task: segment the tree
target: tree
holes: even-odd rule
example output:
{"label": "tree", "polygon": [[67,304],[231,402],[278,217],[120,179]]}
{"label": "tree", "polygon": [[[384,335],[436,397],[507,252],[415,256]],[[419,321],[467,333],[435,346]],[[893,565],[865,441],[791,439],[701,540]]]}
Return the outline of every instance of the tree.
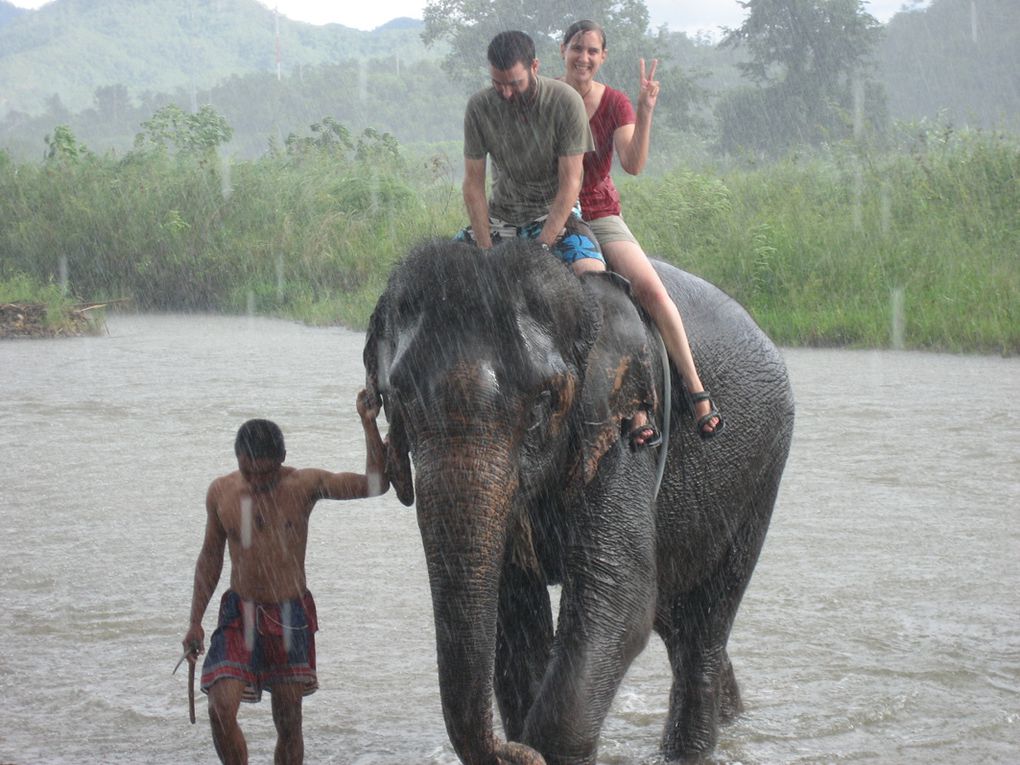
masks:
{"label": "tree", "polygon": [[71,113],[61,99],[59,94],[54,93],[47,98],[45,103],[46,109],[44,113],[45,117],[51,122],[59,124],[66,124],[71,117]]}
{"label": "tree", "polygon": [[879,48],[879,71],[889,91],[892,117],[910,121],[936,117],[960,125],[1017,130],[1020,124],[1020,3],[1015,0],[935,0],[923,11],[896,14],[889,22],[886,35]]}
{"label": "tree", "polygon": [[731,145],[728,136],[758,136],[757,149],[766,140],[779,150],[802,141],[812,143],[849,136],[864,124],[861,115],[869,98],[871,124],[879,122],[874,117],[883,113],[884,103],[881,90],[868,83],[867,71],[882,28],[876,19],[864,11],[862,0],[737,0],[741,6],[751,11],[740,28],[728,30],[720,47],[746,46],[752,59],[738,64],[743,74],[759,88],[758,94],[736,91],[722,100],[717,111],[724,149],[733,150],[748,144]]}
{"label": "tree", "polygon": [[299,157],[316,154],[328,155],[345,159],[354,146],[350,132],[347,128],[332,117],[326,116],[319,122],[314,123],[309,127],[314,136],[299,136],[293,133],[289,134],[285,142],[287,154],[293,157]]}
{"label": "tree", "polygon": [[94,92],[94,106],[100,121],[111,125],[117,125],[132,108],[131,101],[127,88],[121,84],[97,87]]}
{"label": "tree", "polygon": [[549,0],[543,3],[525,3],[520,0],[429,0],[424,11],[425,28],[421,36],[427,46],[442,42],[449,44],[449,52],[442,65],[448,76],[470,93],[489,82],[486,52],[490,39],[502,30],[520,29],[534,38],[542,75],[561,76],[560,46],[564,30],[577,20],[591,19],[602,25],[606,33],[608,57],[600,73],[600,79],[636,97],[639,58],[660,59],[658,75],[663,87],[658,108],[658,121],[664,130],[687,130],[696,123],[695,108],[707,100],[707,92],[682,67],[669,65],[669,35],[662,30],[658,35],[648,35],[649,15],[643,0]]}
{"label": "tree", "polygon": [[177,155],[191,155],[203,159],[208,159],[220,145],[229,141],[234,132],[224,118],[208,105],[202,106],[197,113],[191,114],[185,112],[175,105],[171,104],[158,110],[150,119],[142,124],[143,132],[136,135],[135,146],[137,150],[151,149],[168,153],[172,145],[176,149]]}
{"label": "tree", "polygon": [[636,77],[631,70],[639,56],[650,58],[657,56],[655,50],[648,49],[654,44],[654,38],[645,37],[650,22],[644,0],[547,0],[541,3],[526,3],[521,0],[429,0],[424,11],[425,28],[421,37],[428,47],[443,40],[451,48],[442,66],[452,79],[471,91],[488,82],[486,51],[489,41],[499,32],[511,29],[523,30],[535,40],[537,57],[545,67],[543,74],[559,75],[559,48],[562,32],[574,21],[587,18],[597,21],[605,28],[612,53],[604,68],[607,79],[616,82],[629,82]]}
{"label": "tree", "polygon": [[44,136],[44,141],[47,147],[45,156],[47,161],[60,163],[75,164],[84,158],[92,156],[92,154],[84,144],[80,143],[67,125],[58,125],[54,130],[53,134]]}

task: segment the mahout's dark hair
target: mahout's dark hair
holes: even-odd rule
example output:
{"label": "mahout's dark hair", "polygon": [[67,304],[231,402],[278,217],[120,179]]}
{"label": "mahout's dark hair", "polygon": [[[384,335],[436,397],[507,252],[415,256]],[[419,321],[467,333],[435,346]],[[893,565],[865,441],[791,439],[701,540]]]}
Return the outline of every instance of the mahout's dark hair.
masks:
{"label": "mahout's dark hair", "polygon": [[239,428],[235,441],[235,456],[246,456],[253,459],[270,458],[282,460],[285,456],[284,438],[281,430],[274,422],[264,419],[252,419],[247,421]]}

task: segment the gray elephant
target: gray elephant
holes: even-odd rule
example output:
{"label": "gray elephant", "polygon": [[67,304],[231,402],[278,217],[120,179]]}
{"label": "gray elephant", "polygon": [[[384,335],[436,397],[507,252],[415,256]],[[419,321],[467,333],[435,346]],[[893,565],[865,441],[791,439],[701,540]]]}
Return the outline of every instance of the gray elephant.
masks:
{"label": "gray elephant", "polygon": [[[626,670],[654,629],[666,643],[673,679],[661,751],[669,761],[697,758],[715,747],[720,723],[739,713],[741,702],[726,647],[731,626],[763,544],[791,440],[795,406],[780,353],[739,305],[708,283],[662,263],[655,266],[682,311],[702,377],[728,419],[725,433],[708,442],[698,439],[679,379],[663,378],[663,352],[626,290],[609,274],[575,277],[563,264],[529,242],[510,242],[487,254],[462,243],[435,241],[418,247],[393,272],[372,316],[364,354],[368,388],[382,397],[389,425],[387,467],[400,501],[416,505],[431,587],[443,714],[452,745],[464,763],[595,763],[601,727]],[[635,411],[650,404],[659,422],[671,410],[668,449],[633,449],[627,437]],[[553,622],[548,585],[562,584],[558,617]],[[492,716],[494,693],[507,742],[496,737]]]}

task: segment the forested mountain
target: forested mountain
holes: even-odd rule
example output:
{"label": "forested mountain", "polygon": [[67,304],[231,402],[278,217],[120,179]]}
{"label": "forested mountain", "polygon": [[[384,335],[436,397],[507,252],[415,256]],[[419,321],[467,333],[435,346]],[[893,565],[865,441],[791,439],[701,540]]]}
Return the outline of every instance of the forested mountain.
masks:
{"label": "forested mountain", "polygon": [[1020,131],[1020,0],[935,0],[925,11],[900,13],[894,16],[887,26],[884,41],[879,50],[879,74],[887,92],[890,111],[893,118],[913,120],[940,115],[956,123],[982,127],[1007,127]]}
{"label": "forested mountain", "polygon": [[67,108],[76,111],[92,105],[95,88],[123,84],[131,98],[185,88],[210,88],[231,75],[276,71],[278,49],[283,73],[290,73],[307,66],[395,54],[411,60],[437,55],[426,51],[414,23],[392,23],[369,33],[334,24],[318,26],[286,19],[253,0],[56,0],[35,11],[10,14],[11,5],[0,2],[0,14],[7,10],[10,19],[0,27],[0,117],[13,110],[31,114],[41,112],[55,93]]}
{"label": "forested mountain", "polygon": [[[314,26],[280,17],[255,0],[54,0],[35,11],[24,11],[0,0],[0,149],[19,159],[42,157],[45,137],[64,124],[93,152],[127,151],[140,128],[158,109],[173,103],[190,112],[209,104],[234,130],[228,151],[248,158],[330,116],[357,134],[366,127],[393,134],[401,144],[458,142],[466,85],[452,82],[440,64],[451,48],[441,42],[427,49],[422,42],[422,22],[401,18],[368,33],[337,25]],[[902,11],[883,27],[870,75],[879,95],[887,96],[887,114],[898,120],[932,119],[957,125],[1020,129],[1020,0],[934,0],[926,10]],[[753,87],[740,73],[749,51],[715,46],[709,40],[662,32],[647,38],[648,54],[663,57],[664,95],[656,121],[660,141],[681,141],[696,132],[699,142],[718,146],[721,129],[718,106],[740,90],[753,106]],[[543,59],[543,73],[556,74],[559,61]],[[277,74],[277,28],[279,32],[280,68]]]}
{"label": "forested mountain", "polygon": [[2,0],[0,0],[0,28],[10,22],[18,16],[26,12],[25,10]]}

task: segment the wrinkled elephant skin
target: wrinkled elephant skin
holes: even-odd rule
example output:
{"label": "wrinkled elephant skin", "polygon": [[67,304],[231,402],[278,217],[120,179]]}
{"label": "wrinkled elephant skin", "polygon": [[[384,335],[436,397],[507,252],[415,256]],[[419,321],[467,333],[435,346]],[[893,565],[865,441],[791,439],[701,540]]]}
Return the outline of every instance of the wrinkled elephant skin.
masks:
{"label": "wrinkled elephant skin", "polygon": [[[647,327],[621,281],[605,274],[579,277],[531,243],[508,242],[488,255],[461,243],[437,241],[420,246],[395,268],[371,319],[364,355],[368,386],[383,398],[389,429],[387,466],[401,502],[416,506],[432,593],[442,705],[450,740],[462,761],[471,765],[544,762],[553,765],[595,763],[599,733],[623,675],[654,629],[666,644],[673,680],[661,749],[668,760],[696,759],[714,749],[720,724],[740,711],[740,698],[726,646],[734,618],[764,541],[793,432],[793,398],[781,355],[740,306],[711,285],[672,267],[656,263],[668,291],[680,307],[702,379],[728,421],[726,431],[710,441],[698,440],[680,380],[672,372],[670,437],[661,491],[654,497],[659,449],[630,449],[625,435],[640,404],[651,404],[660,422],[664,407],[661,344]],[[547,586],[561,584],[559,612],[554,623]],[[495,695],[507,743],[496,735],[491,709]]]}

